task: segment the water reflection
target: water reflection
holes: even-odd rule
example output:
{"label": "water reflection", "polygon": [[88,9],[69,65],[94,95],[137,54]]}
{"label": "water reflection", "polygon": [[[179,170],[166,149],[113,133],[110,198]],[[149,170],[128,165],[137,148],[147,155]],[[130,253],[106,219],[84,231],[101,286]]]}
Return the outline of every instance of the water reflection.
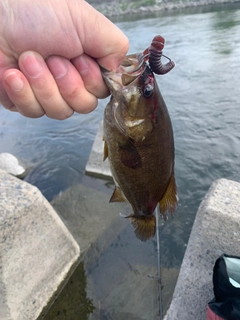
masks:
{"label": "water reflection", "polygon": [[[238,11],[231,10],[226,12],[214,12],[212,22],[213,39],[213,43],[212,50],[219,54],[224,54],[229,55],[233,53],[238,48],[239,42],[239,31],[240,19]],[[221,43],[219,41],[219,37],[223,37]],[[227,64],[223,70],[226,71]]]}
{"label": "water reflection", "polygon": [[[233,10],[226,11],[224,11],[216,12],[215,14],[214,25],[213,23],[214,29],[215,29],[219,31],[223,28],[225,32],[232,28],[236,26],[239,26],[240,22],[239,16],[238,12],[237,12]],[[225,37],[226,36],[222,37],[225,38]]]}
{"label": "water reflection", "polygon": [[57,320],[75,319],[88,320],[90,314],[92,314],[95,308],[92,301],[87,296],[87,281],[84,268],[84,263],[83,261],[79,263],[77,268],[73,274],[70,278],[66,286],[63,290],[58,297],[56,302],[44,318],[46,320],[52,320],[59,319]]}

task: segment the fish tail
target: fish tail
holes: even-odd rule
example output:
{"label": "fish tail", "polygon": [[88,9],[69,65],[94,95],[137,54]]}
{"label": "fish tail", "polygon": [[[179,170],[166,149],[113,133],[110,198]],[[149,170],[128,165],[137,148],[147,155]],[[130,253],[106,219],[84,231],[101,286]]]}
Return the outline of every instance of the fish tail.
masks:
{"label": "fish tail", "polygon": [[156,230],[156,219],[154,215],[153,215],[149,217],[144,217],[140,216],[136,217],[133,215],[129,217],[132,225],[133,226],[135,230],[134,230],[136,237],[142,241],[145,241],[150,239],[153,237],[154,237]]}

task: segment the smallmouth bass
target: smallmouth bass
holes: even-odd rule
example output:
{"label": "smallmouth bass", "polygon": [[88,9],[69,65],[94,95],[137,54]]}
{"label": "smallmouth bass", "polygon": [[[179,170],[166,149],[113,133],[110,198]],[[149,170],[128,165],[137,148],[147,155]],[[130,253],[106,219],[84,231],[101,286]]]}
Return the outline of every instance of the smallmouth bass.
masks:
{"label": "smallmouth bass", "polygon": [[161,215],[166,219],[168,214],[172,215],[176,210],[178,201],[177,190],[174,174],[174,140],[171,122],[168,111],[157,84],[152,69],[155,73],[163,74],[171,70],[175,64],[171,61],[163,66],[160,60],[165,40],[160,36],[156,36],[153,40],[152,45],[143,52],[126,56],[123,62],[115,72],[101,70],[104,80],[111,93],[111,98],[105,109],[104,116],[104,161],[107,157],[116,187],[109,202],[118,202],[127,201],[131,204],[133,211],[128,217],[133,225],[136,236],[143,242],[155,236],[156,226],[155,209],[158,203]]}

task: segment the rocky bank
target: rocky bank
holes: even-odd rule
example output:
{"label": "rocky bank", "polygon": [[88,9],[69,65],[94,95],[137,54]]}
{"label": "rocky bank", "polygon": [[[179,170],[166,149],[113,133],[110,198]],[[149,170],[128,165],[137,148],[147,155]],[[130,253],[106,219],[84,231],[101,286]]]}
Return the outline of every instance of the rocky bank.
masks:
{"label": "rocky bank", "polygon": [[98,0],[88,0],[87,2],[91,4],[95,8],[106,16],[110,18],[110,17],[145,13],[154,13],[164,11],[178,10],[186,8],[218,4],[236,3],[240,1],[232,0],[171,0],[170,1],[164,0],[130,0],[132,1],[124,0],[106,0],[102,1]]}

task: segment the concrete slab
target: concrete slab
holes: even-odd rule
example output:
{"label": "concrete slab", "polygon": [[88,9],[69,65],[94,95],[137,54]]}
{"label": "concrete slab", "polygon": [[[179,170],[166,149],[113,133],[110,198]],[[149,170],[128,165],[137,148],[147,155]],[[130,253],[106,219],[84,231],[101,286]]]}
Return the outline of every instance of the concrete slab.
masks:
{"label": "concrete slab", "polygon": [[0,318],[3,320],[34,320],[38,318],[42,310],[51,300],[73,268],[80,255],[80,251],[79,247],[63,223],[54,210],[37,188],[12,176],[5,172],[0,170],[0,250],[1,254],[0,265]]}
{"label": "concrete slab", "polygon": [[85,169],[86,174],[93,176],[110,180],[112,179],[112,176],[110,170],[108,159],[107,158],[104,162],[103,159],[103,150],[104,144],[102,139],[103,137],[103,122],[101,122],[97,133],[95,139],[90,155],[90,156]]}
{"label": "concrete slab", "polygon": [[240,184],[236,182],[224,179],[220,179],[213,183],[201,204],[197,213],[179,275],[172,302],[164,320],[206,320],[206,307],[208,302],[213,298],[212,283],[212,277],[213,267],[216,260],[223,252],[232,255],[240,255]]}
{"label": "concrete slab", "polygon": [[[124,209],[127,205],[119,203],[109,204],[110,195],[98,191],[80,184],[71,187],[61,193],[52,200],[51,203],[74,238],[81,247],[81,251],[82,255],[92,244],[93,246],[99,237],[104,237],[104,243],[108,243],[115,236],[116,232],[119,232],[129,224],[129,221],[120,217],[119,212],[125,212]],[[113,187],[110,186],[110,194]]]}

